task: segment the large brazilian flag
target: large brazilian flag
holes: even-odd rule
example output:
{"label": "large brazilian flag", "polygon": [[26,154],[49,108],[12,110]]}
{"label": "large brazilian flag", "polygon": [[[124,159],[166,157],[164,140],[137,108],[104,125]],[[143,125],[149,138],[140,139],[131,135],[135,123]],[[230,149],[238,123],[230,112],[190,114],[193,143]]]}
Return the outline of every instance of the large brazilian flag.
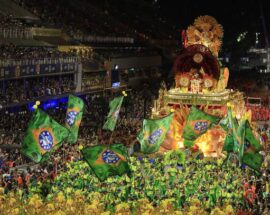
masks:
{"label": "large brazilian flag", "polygon": [[67,110],[66,116],[66,120],[65,124],[66,126],[70,131],[69,138],[68,136],[67,142],[72,143],[76,143],[78,136],[79,127],[82,119],[84,107],[84,103],[83,100],[75,96],[71,95],[69,95],[68,105]]}
{"label": "large brazilian flag", "polygon": [[124,97],[122,96],[118,97],[117,97],[112,100],[109,105],[110,109],[109,113],[107,117],[107,119],[103,126],[103,129],[113,131],[115,128],[116,124],[119,114],[123,100]]}
{"label": "large brazilian flag", "polygon": [[23,140],[21,152],[32,160],[37,163],[48,158],[52,152],[56,150],[67,137],[68,137],[69,133],[68,129],[64,127],[51,118],[51,117],[41,110],[37,109],[34,113],[30,122],[24,138]]}
{"label": "large brazilian flag", "polygon": [[168,131],[173,117],[173,113],[172,113],[167,116],[163,118],[159,119],[144,119],[143,122],[143,126],[141,130],[137,136],[137,138],[140,143],[141,147],[141,151],[144,153],[153,153],[159,150],[160,146],[163,142]]}
{"label": "large brazilian flag", "polygon": [[236,118],[232,116],[232,111],[231,107],[228,107],[227,114],[225,118],[223,118],[220,122],[221,127],[227,132],[223,147],[223,151],[227,151],[228,153],[233,152],[238,152],[239,148],[239,144],[237,140],[237,135],[238,123]]}
{"label": "large brazilian flag", "polygon": [[130,169],[128,163],[128,159],[127,150],[125,146],[121,144],[112,144],[114,145],[107,146],[101,145],[88,147],[83,149],[82,152],[84,158],[87,162],[98,178],[102,181],[109,177],[109,176],[118,175],[122,175],[126,173],[128,174],[130,173]]}
{"label": "large brazilian flag", "polygon": [[243,119],[240,123],[240,124],[237,130],[237,142],[238,140],[240,146],[239,149],[239,158],[240,164],[245,164],[251,168],[257,171],[260,171],[260,168],[263,161],[263,156],[259,153],[262,149],[262,144],[261,146],[260,142],[255,136],[249,123],[247,119]]}
{"label": "large brazilian flag", "polygon": [[200,136],[206,132],[212,125],[217,124],[220,120],[220,118],[208,114],[198,109],[194,106],[193,105],[190,109],[189,114],[186,121],[185,126],[184,126],[182,135],[184,139],[184,146],[189,147],[193,146],[195,140]]}

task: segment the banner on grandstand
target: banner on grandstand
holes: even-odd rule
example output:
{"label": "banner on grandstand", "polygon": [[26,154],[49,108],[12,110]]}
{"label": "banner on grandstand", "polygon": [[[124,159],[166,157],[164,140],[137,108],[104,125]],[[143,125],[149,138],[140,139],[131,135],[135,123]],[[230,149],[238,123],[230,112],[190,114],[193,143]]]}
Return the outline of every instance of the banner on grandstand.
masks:
{"label": "banner on grandstand", "polygon": [[32,76],[43,74],[44,75],[48,74],[61,73],[67,73],[77,71],[77,64],[75,63],[59,63],[57,64],[39,64],[15,66],[0,67],[0,79],[8,79]]}
{"label": "banner on grandstand", "polygon": [[21,152],[35,162],[39,162],[48,158],[61,144],[64,140],[68,137],[69,133],[68,129],[61,125],[51,118],[51,117],[41,110],[37,109],[33,114],[32,118],[30,122],[24,138],[23,140]]}
{"label": "banner on grandstand", "polygon": [[105,80],[103,75],[92,75],[92,73],[88,76],[84,75],[85,79],[84,77],[84,83],[86,83],[88,89],[90,90],[101,89],[103,88],[105,84]]}
{"label": "banner on grandstand", "polygon": [[71,95],[69,95],[68,105],[67,110],[66,116],[66,120],[65,124],[66,126],[70,131],[70,133],[68,137],[67,142],[72,143],[76,143],[78,136],[79,127],[82,119],[84,107],[84,103],[82,99],[78,97]]}

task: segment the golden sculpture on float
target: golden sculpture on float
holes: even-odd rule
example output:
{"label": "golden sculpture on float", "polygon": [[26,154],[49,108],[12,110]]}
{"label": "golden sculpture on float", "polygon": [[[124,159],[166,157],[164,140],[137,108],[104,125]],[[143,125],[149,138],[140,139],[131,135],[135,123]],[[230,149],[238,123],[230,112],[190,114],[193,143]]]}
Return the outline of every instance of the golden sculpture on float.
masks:
{"label": "golden sculpture on float", "polygon": [[[175,84],[171,89],[167,90],[163,83],[159,93],[159,97],[155,102],[152,114],[152,118],[159,118],[165,116],[173,109],[175,114],[165,140],[161,147],[160,151],[176,149],[183,147],[183,139],[181,135],[190,107],[194,105],[198,107],[205,112],[214,115],[221,117],[225,116],[227,112],[227,103],[230,103],[234,107],[233,112],[239,119],[245,111],[245,104],[242,92],[232,90],[227,88],[229,77],[229,69],[226,67],[222,67],[217,57],[221,48],[223,33],[223,28],[212,16],[200,16],[195,20],[193,25],[189,26],[187,30],[187,44],[177,57],[174,63],[173,69],[175,76]],[[222,148],[226,134],[221,127],[218,125],[211,128],[204,134],[197,139],[194,148],[200,149],[206,156],[222,156]]]}
{"label": "golden sculpture on float", "polygon": [[199,16],[199,17],[195,19],[194,24],[188,27],[187,32],[188,42],[187,40],[187,45],[201,44],[209,48],[212,53],[216,56],[218,56],[218,52],[220,51],[222,43],[223,33],[223,28],[216,20],[216,19],[210,16]]}

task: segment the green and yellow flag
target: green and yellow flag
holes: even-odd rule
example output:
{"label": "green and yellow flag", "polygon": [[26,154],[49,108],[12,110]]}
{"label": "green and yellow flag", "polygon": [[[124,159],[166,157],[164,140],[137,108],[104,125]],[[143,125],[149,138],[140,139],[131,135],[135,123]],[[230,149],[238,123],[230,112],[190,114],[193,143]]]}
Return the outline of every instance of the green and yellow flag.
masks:
{"label": "green and yellow flag", "polygon": [[239,146],[238,149],[238,156],[240,164],[242,164],[243,157],[245,145],[245,135],[246,129],[245,131],[246,124],[246,120],[241,120],[237,129],[236,135],[236,139]]}
{"label": "green and yellow flag", "polygon": [[76,143],[78,136],[79,127],[81,122],[84,108],[84,104],[83,100],[75,96],[71,95],[69,95],[68,105],[67,109],[65,125],[70,131],[69,138],[68,136],[67,142],[72,143]]}
{"label": "green and yellow flag", "polygon": [[186,121],[185,126],[184,126],[182,135],[184,139],[184,145],[187,147],[191,147],[196,139],[207,131],[212,125],[217,124],[220,120],[220,118],[208,114],[198,109],[194,106],[193,105],[190,109],[189,114]]}
{"label": "green and yellow flag", "polygon": [[242,162],[251,168],[259,172],[260,172],[260,169],[263,162],[263,156],[261,154],[252,152],[245,152],[242,159]]}
{"label": "green and yellow flag", "polygon": [[114,145],[107,146],[101,145],[88,147],[82,150],[82,153],[84,158],[95,173],[98,178],[102,181],[109,177],[110,176],[117,175],[130,174],[130,169],[128,164],[128,160],[127,149],[123,144],[112,144]]}
{"label": "green and yellow flag", "polygon": [[263,161],[263,156],[259,153],[262,149],[262,145],[261,145],[259,140],[255,136],[250,125],[248,120],[247,119],[243,119],[240,124],[237,130],[237,140],[240,146],[239,149],[239,158],[240,164],[245,164],[251,168],[257,171],[260,171],[260,168]]}
{"label": "green and yellow flag", "polygon": [[237,135],[238,123],[236,118],[232,116],[232,111],[231,107],[228,107],[227,114],[227,116],[223,119],[220,122],[221,127],[225,130],[227,134],[225,139],[223,147],[223,151],[232,152],[238,152],[239,148],[239,144],[237,140]]}
{"label": "green and yellow flag", "polygon": [[42,160],[46,160],[50,155],[54,151],[60,146],[64,139],[68,137],[69,133],[68,129],[59,124],[55,121],[48,115],[41,110],[37,109],[34,113],[30,122],[25,136],[23,140],[21,152],[35,162],[39,162]]}
{"label": "green and yellow flag", "polygon": [[141,147],[141,151],[144,153],[153,153],[159,150],[160,146],[163,142],[168,131],[173,117],[173,113],[172,113],[167,116],[163,118],[159,119],[144,119],[143,121],[143,125],[142,129],[137,136],[137,138],[140,143]]}
{"label": "green and yellow flag", "polygon": [[115,128],[116,124],[119,114],[123,100],[124,97],[122,96],[118,97],[117,97],[112,100],[109,105],[110,110],[106,121],[103,126],[103,129],[113,131]]}

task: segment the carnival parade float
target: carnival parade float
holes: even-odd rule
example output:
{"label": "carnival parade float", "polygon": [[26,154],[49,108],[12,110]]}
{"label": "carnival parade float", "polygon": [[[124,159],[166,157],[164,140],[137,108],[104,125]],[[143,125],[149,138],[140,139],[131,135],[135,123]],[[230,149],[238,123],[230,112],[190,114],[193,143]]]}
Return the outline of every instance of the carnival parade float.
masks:
{"label": "carnival parade float", "polygon": [[[175,113],[165,140],[161,146],[160,151],[164,151],[174,149],[183,148],[185,147],[183,135],[183,130],[185,126],[191,107],[196,107],[205,113],[222,118],[226,117],[229,107],[232,111],[233,116],[238,120],[244,117],[248,118],[251,125],[251,112],[246,110],[245,105],[244,96],[242,92],[232,90],[227,88],[229,77],[229,69],[222,66],[218,59],[218,55],[222,44],[223,30],[222,26],[211,16],[200,16],[195,20],[193,25],[189,26],[184,37],[184,47],[176,59],[173,67],[175,84],[171,89],[167,90],[164,84],[159,91],[159,98],[154,103],[154,107],[152,113],[152,119],[160,118],[166,115],[172,111]],[[192,149],[196,151],[201,150],[205,156],[212,156],[216,157],[224,156],[222,150],[226,136],[226,132],[219,123],[203,132],[196,140]]]}

